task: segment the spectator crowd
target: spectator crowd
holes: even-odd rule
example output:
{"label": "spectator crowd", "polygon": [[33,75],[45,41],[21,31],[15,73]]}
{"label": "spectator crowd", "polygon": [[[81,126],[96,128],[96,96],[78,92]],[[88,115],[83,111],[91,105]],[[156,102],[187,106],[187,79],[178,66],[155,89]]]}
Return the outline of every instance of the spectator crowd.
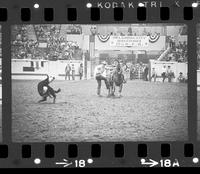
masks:
{"label": "spectator crowd", "polygon": [[[64,60],[79,59],[82,57],[82,52],[77,43],[76,42],[68,41],[60,34],[61,25],[33,25],[33,30],[35,34],[36,38],[35,40],[29,38],[29,30],[28,25],[16,25],[14,29],[13,28],[12,43],[12,57],[18,59],[40,59],[55,60],[60,59]],[[39,43],[46,43],[46,47],[40,47]]]}
{"label": "spectator crowd", "polygon": [[14,25],[14,30],[12,34],[14,34],[14,38],[12,42],[12,57],[19,59],[25,59],[30,57],[31,55],[36,54],[36,49],[38,46],[38,42],[36,40],[30,39],[28,37],[27,26],[25,25],[21,25],[23,26],[16,25],[15,27]]}
{"label": "spectator crowd", "polygon": [[174,37],[170,36],[172,37],[169,37],[169,45],[171,49],[171,51],[169,55],[168,53],[167,60],[168,61],[173,61],[182,62],[186,62],[188,61],[187,56],[188,56],[187,53],[187,43],[186,41],[182,42],[178,41],[180,42],[176,43]]}
{"label": "spectator crowd", "polygon": [[[61,31],[61,25],[32,25],[30,28],[30,25],[15,25],[12,34],[12,57],[18,59],[37,59],[56,60],[60,59],[61,60],[70,60],[74,59],[79,60],[82,56],[82,51],[79,47],[78,43],[74,41],[69,41],[66,39]],[[187,62],[187,42],[179,42],[175,41],[174,37],[168,37],[168,44],[170,45],[171,49],[170,53],[166,56],[166,60],[168,61]],[[80,25],[69,25],[64,33],[65,34],[82,34],[82,29]],[[122,36],[127,35],[137,35],[137,32],[134,31],[133,28],[129,27],[126,33],[121,32],[117,33],[112,32],[109,34],[114,35],[118,34]],[[160,35],[160,33],[151,31],[146,29],[142,29],[142,35],[149,35],[156,34]],[[29,36],[31,27],[35,36],[35,39]],[[45,43],[46,45],[45,47],[41,47],[39,43]]]}

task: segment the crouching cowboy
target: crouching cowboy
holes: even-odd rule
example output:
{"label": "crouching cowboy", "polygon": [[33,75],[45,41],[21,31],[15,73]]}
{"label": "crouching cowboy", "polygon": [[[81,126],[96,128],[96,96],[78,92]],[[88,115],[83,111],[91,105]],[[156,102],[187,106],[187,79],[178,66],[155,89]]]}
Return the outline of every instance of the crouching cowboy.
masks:
{"label": "crouching cowboy", "polygon": [[103,80],[105,83],[106,87],[108,91],[108,97],[109,95],[109,85],[108,81],[106,77],[106,70],[105,68],[107,64],[107,62],[103,61],[101,64],[95,67],[94,76],[94,77],[97,81],[98,86],[97,87],[97,95],[100,96],[101,96],[101,81]]}

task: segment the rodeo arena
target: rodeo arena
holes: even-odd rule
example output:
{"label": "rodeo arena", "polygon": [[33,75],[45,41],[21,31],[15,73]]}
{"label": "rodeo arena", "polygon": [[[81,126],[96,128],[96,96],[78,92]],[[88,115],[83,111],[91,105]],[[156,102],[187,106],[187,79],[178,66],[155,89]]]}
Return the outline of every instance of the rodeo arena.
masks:
{"label": "rodeo arena", "polygon": [[2,140],[2,45],[1,42],[2,44],[1,40],[2,42],[1,25],[0,28],[0,143]]}
{"label": "rodeo arena", "polygon": [[197,64],[198,62],[197,69],[197,97],[198,103],[197,101],[198,107],[198,117],[197,121],[198,129],[197,136],[198,134],[198,140],[200,140],[200,25],[198,25],[197,36]]}
{"label": "rodeo arena", "polygon": [[12,120],[12,137],[14,142],[64,142],[135,141],[182,141],[187,140],[187,75],[188,71],[187,42],[187,27],[183,25],[145,24],[126,24],[72,25],[48,25],[16,25],[12,26]]}

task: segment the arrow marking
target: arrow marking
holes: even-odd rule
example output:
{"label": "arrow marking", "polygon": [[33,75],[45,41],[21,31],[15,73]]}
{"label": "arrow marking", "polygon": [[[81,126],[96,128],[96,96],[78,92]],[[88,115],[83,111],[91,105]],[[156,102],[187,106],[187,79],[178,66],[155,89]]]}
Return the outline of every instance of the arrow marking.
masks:
{"label": "arrow marking", "polygon": [[55,162],[56,165],[63,165],[64,168],[69,166],[73,164],[72,162],[68,162],[68,160],[64,159],[63,158],[63,162]]}
{"label": "arrow marking", "polygon": [[159,164],[158,162],[151,159],[149,159],[149,163],[148,161],[147,163],[145,159],[141,159],[141,164],[144,165],[149,165],[149,167],[153,167]]}

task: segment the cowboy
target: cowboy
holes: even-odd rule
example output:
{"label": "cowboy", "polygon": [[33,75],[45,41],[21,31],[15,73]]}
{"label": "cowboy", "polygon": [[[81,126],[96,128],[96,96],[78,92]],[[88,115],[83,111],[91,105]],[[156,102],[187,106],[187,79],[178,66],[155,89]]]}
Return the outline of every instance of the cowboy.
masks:
{"label": "cowboy", "polygon": [[122,68],[123,70],[124,78],[124,82],[125,84],[130,77],[130,69],[128,65],[128,63],[125,63]]}
{"label": "cowboy", "polygon": [[152,72],[151,75],[152,73],[150,80],[151,82],[152,78],[154,78],[154,82],[156,82],[157,73],[156,72],[155,68],[152,68]]}
{"label": "cowboy", "polygon": [[144,81],[148,81],[148,77],[149,69],[147,65],[145,65],[143,74],[144,80]]}
{"label": "cowboy", "polygon": [[69,81],[70,79],[70,77],[71,67],[68,63],[67,66],[65,68],[65,80],[67,80],[67,76]]}
{"label": "cowboy", "polygon": [[181,83],[185,83],[185,79],[186,81],[185,77],[184,77],[182,72],[179,73],[178,81]]}
{"label": "cowboy", "polygon": [[119,75],[120,73],[123,80],[123,83],[127,83],[126,82],[123,72],[122,65],[123,67],[123,62],[121,61],[115,61],[117,62],[116,71]]}
{"label": "cowboy", "polygon": [[173,77],[174,79],[174,72],[172,71],[170,66],[168,66],[167,72],[168,82],[171,83],[172,79]]}
{"label": "cowboy", "polygon": [[130,80],[133,80],[134,79],[135,67],[133,63],[131,63],[130,70]]}
{"label": "cowboy", "polygon": [[100,65],[96,66],[94,72],[94,76],[97,81],[98,86],[97,89],[97,95],[100,96],[101,96],[101,81],[102,79],[105,83],[107,89],[109,90],[109,86],[106,76],[106,68],[105,68],[107,64],[106,60],[105,62],[104,60]]}
{"label": "cowboy", "polygon": [[81,63],[78,71],[79,71],[80,80],[82,80],[83,74],[83,64]]}
{"label": "cowboy", "polygon": [[163,79],[162,81],[164,84],[164,82],[167,77],[167,72],[166,65],[164,65],[162,69],[162,74],[161,75]]}
{"label": "cowboy", "polygon": [[72,80],[75,80],[75,68],[73,63],[72,65],[72,69],[71,67],[72,73]]}

